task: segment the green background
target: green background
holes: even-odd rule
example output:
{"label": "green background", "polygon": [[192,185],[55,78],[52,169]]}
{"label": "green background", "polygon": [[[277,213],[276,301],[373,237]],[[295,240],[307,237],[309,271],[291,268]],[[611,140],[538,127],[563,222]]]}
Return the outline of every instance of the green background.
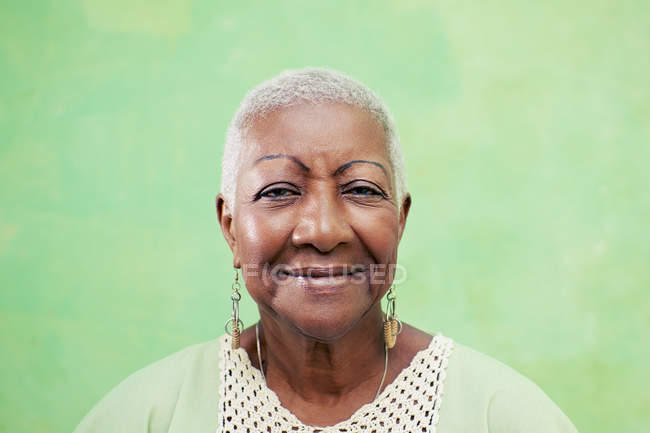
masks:
{"label": "green background", "polygon": [[[437,331],[499,359],[537,382],[583,432],[641,432],[650,425],[650,331],[650,201],[648,168],[650,164],[650,15],[646,1],[522,1],[262,2],[83,0],[3,2],[0,10],[0,314],[1,321],[0,430],[8,432],[63,432],[72,430],[94,403],[129,373],[182,347],[219,336],[230,309],[231,257],[215,221],[214,199],[219,187],[219,160],[227,124],[247,89],[282,70],[310,65],[337,68],[363,81],[387,100],[401,133],[414,203],[399,256],[409,275],[399,288],[398,312],[404,320],[429,331]],[[242,314],[247,325],[255,322],[255,308],[247,298]]]}

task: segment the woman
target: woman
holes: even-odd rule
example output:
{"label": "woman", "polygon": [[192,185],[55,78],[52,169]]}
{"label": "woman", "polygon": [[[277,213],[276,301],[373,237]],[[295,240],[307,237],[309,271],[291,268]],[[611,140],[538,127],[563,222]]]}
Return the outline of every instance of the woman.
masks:
{"label": "woman", "polygon": [[[296,431],[353,432],[576,432],[569,420],[534,384],[503,365],[440,335],[433,336],[398,321],[393,282],[398,247],[412,203],[407,191],[400,143],[387,108],[370,89],[339,73],[318,68],[286,72],[258,86],[246,96],[230,126],[223,159],[222,190],[216,201],[217,215],[225,238],[232,251],[235,276],[232,295],[233,315],[226,324],[229,335],[184,350],[135,373],[105,397],[79,425],[77,432],[292,432]],[[259,306],[260,322],[243,331],[237,308],[240,295],[239,268],[249,294]],[[387,314],[381,310],[381,298],[388,293]]]}

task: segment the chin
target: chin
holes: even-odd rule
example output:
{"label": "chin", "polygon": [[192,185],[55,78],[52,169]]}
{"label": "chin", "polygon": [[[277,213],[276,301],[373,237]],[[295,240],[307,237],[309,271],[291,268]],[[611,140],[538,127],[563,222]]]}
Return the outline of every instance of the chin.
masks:
{"label": "chin", "polygon": [[333,342],[345,336],[350,329],[349,327],[345,328],[332,324],[307,324],[306,326],[296,327],[297,331],[305,337],[322,342]]}
{"label": "chin", "polygon": [[358,324],[364,315],[365,311],[335,311],[329,312],[321,310],[318,314],[313,313],[306,309],[301,314],[293,315],[285,318],[296,331],[306,337],[324,342],[331,342],[343,337]]}

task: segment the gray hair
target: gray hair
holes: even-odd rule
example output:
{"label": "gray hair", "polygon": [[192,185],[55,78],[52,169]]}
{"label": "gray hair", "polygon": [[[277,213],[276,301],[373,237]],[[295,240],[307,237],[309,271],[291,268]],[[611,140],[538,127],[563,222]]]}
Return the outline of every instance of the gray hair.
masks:
{"label": "gray hair", "polygon": [[378,95],[360,82],[337,71],[321,68],[306,68],[295,70],[288,70],[258,85],[245,96],[233,118],[228,129],[222,161],[221,192],[232,210],[234,205],[239,162],[245,135],[255,121],[278,109],[305,103],[317,104],[322,103],[341,103],[356,106],[371,114],[384,130],[387,139],[386,146],[394,178],[395,192],[398,208],[407,191],[407,185],[404,160],[400,140],[390,113],[384,103]]}

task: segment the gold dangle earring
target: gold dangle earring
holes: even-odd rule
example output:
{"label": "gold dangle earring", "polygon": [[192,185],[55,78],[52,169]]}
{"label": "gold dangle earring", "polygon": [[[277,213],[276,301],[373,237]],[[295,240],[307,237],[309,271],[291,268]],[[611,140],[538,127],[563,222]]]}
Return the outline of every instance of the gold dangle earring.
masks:
{"label": "gold dangle earring", "polygon": [[[235,280],[232,285],[232,292],[231,296],[232,304],[232,315],[225,325],[225,332],[232,337],[231,344],[232,349],[238,349],[240,346],[240,334],[244,326],[239,317],[239,301],[241,300],[241,296],[240,292],[241,286],[238,280],[238,272],[235,267]],[[229,325],[231,325],[231,329],[229,332]]]}
{"label": "gold dangle earring", "polygon": [[402,322],[398,319],[395,308],[396,300],[396,296],[393,285],[391,286],[387,295],[387,306],[386,319],[384,322],[384,340],[387,348],[392,349],[395,345],[397,336],[402,332]]}

